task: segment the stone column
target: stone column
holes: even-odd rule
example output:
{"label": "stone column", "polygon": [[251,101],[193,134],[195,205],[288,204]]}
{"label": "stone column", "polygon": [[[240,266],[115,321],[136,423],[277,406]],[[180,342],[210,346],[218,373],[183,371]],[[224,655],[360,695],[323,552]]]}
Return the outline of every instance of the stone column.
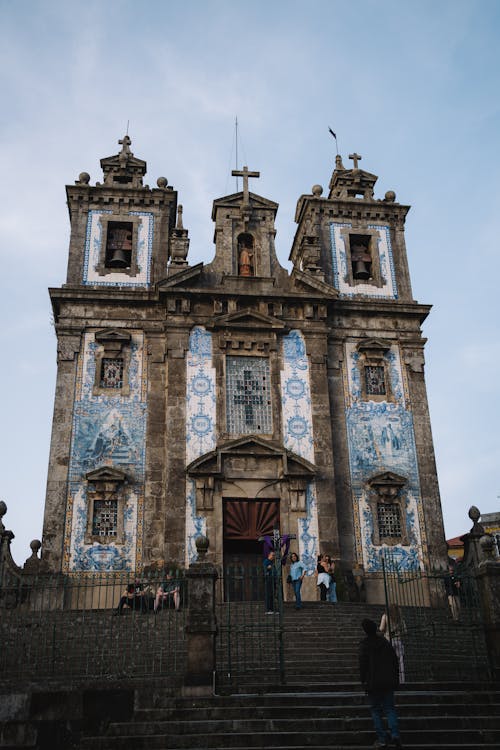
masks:
{"label": "stone column", "polygon": [[494,559],[493,549],[494,541],[490,535],[484,535],[481,540],[482,551],[484,559],[479,564],[476,570],[476,577],[479,589],[483,621],[490,665],[493,677],[498,680],[500,676],[500,562]]}
{"label": "stone column", "polygon": [[191,564],[186,574],[188,593],[188,610],[186,630],[186,665],[182,692],[184,696],[204,696],[211,695],[213,691],[213,682],[216,665],[215,650],[217,629],[215,611],[215,584],[218,574],[213,564],[204,560],[209,544],[207,537],[200,536],[195,541],[198,554],[198,562]]}

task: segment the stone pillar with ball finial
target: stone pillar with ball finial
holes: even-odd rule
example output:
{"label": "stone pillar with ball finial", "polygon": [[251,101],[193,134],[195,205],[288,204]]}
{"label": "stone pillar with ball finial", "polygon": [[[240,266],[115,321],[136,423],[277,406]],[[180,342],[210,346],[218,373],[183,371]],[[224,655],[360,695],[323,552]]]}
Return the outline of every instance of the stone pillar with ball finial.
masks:
{"label": "stone pillar with ball finial", "polygon": [[212,694],[216,662],[215,640],[217,628],[215,610],[215,586],[218,575],[214,565],[206,559],[209,543],[208,537],[198,536],[195,542],[198,555],[197,561],[190,566],[186,573],[188,606],[188,612],[186,630],[186,664],[182,691],[184,696],[203,696]]}

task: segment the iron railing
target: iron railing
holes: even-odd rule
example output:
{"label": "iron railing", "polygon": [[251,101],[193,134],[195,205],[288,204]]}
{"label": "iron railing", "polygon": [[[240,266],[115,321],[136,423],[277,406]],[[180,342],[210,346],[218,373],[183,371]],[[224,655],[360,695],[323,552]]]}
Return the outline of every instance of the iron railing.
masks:
{"label": "iron railing", "polygon": [[[243,566],[233,565],[222,570],[218,578],[217,607],[217,690],[237,691],[239,686],[258,688],[273,683],[283,683],[285,679],[283,628],[283,587],[280,567],[276,566],[276,575],[270,580],[266,580],[261,566]],[[273,608],[268,609],[270,600]],[[266,598],[266,584],[268,589]]]}
{"label": "iron railing", "polygon": [[[165,572],[157,571],[147,577],[130,573],[26,576],[9,582],[0,589],[0,680],[61,681],[66,683],[89,678],[118,679],[124,677],[147,677],[160,675],[173,682],[180,680],[184,668],[185,650],[184,634],[188,597],[184,576],[178,571],[168,581],[171,588],[174,583],[180,593],[179,610],[175,609],[173,592],[160,600],[155,614],[155,599],[160,585],[167,580]],[[124,593],[128,595],[120,615],[117,608]]]}
{"label": "iron railing", "polygon": [[[456,573],[458,583],[456,600],[450,604],[447,593],[449,589],[449,570],[424,570],[416,566],[411,569],[403,568],[396,557],[386,550],[382,558],[385,599],[390,631],[397,630],[404,652],[405,681],[414,681],[482,680],[489,676],[489,667],[484,628],[476,579],[471,571],[465,570]],[[390,621],[392,610],[401,621],[397,628]]]}

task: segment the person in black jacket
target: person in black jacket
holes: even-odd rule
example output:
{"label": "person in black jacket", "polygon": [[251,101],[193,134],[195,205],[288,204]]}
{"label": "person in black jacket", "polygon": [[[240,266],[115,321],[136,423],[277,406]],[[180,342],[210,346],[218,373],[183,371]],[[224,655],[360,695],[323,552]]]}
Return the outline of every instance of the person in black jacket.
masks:
{"label": "person in black jacket", "polygon": [[[399,733],[398,718],[394,704],[394,691],[399,685],[399,664],[397,655],[390,643],[384,638],[378,634],[376,622],[366,618],[361,624],[366,636],[360,643],[359,654],[360,678],[369,698],[372,717],[377,737],[374,748],[387,748],[389,741],[393,747],[402,748]],[[390,738],[386,733],[383,720],[384,713],[386,717],[390,733]]]}

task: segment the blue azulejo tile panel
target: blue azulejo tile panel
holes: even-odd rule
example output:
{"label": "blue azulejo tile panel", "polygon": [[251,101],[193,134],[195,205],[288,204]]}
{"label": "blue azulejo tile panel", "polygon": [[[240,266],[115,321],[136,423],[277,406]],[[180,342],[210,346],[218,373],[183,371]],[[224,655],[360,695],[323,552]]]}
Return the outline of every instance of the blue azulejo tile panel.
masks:
{"label": "blue azulejo tile panel", "polygon": [[198,556],[195,544],[195,539],[201,535],[206,535],[206,517],[197,515],[196,508],[195,481],[188,478],[186,482],[186,565],[196,561]]}
{"label": "blue azulejo tile panel", "polygon": [[[66,571],[100,571],[133,570],[142,562],[142,537],[144,484],[146,413],[143,333],[131,332],[129,376],[130,395],[93,395],[93,387],[95,379],[96,351],[95,334],[89,331],[84,337],[82,353],[79,358],[73,417],[72,441],[70,450],[68,503],[64,545],[64,566]],[[85,477],[88,472],[104,466],[118,467],[127,475],[127,483],[123,490],[123,517],[124,538],[122,543],[99,544],[95,542],[91,544],[85,543],[85,533],[88,521],[87,482]]]}
{"label": "blue azulejo tile panel", "polygon": [[140,216],[138,229],[136,255],[138,272],[134,276],[118,271],[100,276],[97,270],[103,243],[106,239],[103,235],[100,217],[111,214],[110,210],[90,210],[87,223],[83,275],[83,283],[87,285],[114,286],[124,286],[128,287],[145,286],[150,285],[151,262],[153,242],[154,222],[154,215],[150,212],[131,211],[123,216]]}
{"label": "blue azulejo tile panel", "polygon": [[308,483],[306,494],[306,516],[298,519],[298,541],[299,555],[301,560],[307,568],[307,575],[313,576],[316,569],[317,557],[319,550],[318,539],[319,535],[318,528],[318,521],[316,491],[316,487],[314,481]]}
{"label": "blue azulejo tile panel", "polygon": [[314,459],[314,447],[311,400],[309,363],[302,333],[297,330],[292,330],[283,340],[283,368],[281,375],[282,420],[283,428],[283,440],[285,447],[313,463]]}
{"label": "blue azulejo tile panel", "polygon": [[[196,326],[191,332],[186,360],[186,464],[188,465],[197,458],[214,449],[216,445],[216,386],[215,369],[212,362],[212,335],[200,326]],[[195,538],[206,531],[206,518],[196,515],[196,507],[194,483],[188,480],[186,484],[186,564],[196,560]]]}
{"label": "blue azulejo tile panel", "polygon": [[[361,383],[360,354],[357,350],[357,344],[349,341],[346,345],[346,354],[348,385],[348,392],[347,397],[348,403],[374,403],[372,402],[361,402],[361,396],[362,394]],[[392,397],[400,406],[405,407],[406,403],[405,391],[399,349],[397,345],[392,345],[383,357],[387,365],[390,382],[389,384]]]}
{"label": "blue azulejo tile panel", "polygon": [[412,413],[405,408],[399,352],[396,348],[391,349],[391,386],[396,397],[395,401],[362,401],[359,386],[358,368],[355,361],[356,353],[353,346],[346,345],[346,362],[350,392],[346,412],[346,422],[354,506],[356,538],[359,555],[367,572],[377,572],[381,570],[381,555],[387,545],[374,545],[372,512],[368,500],[368,481],[377,474],[388,471],[406,478],[406,484],[402,491],[405,516],[402,520],[405,524],[408,544],[391,547],[392,553],[399,561],[402,569],[408,569],[423,564],[425,541],[423,537],[422,504]]}
{"label": "blue azulejo tile panel", "polygon": [[[281,373],[281,387],[283,442],[286,448],[314,464],[314,446],[309,361],[307,355],[304,337],[300,331],[292,330],[283,340],[283,369]],[[309,482],[306,494],[306,515],[298,520],[297,534],[300,558],[307,567],[308,575],[314,575],[318,551],[318,518],[315,482]]]}
{"label": "blue azulejo tile panel", "polygon": [[352,227],[351,223],[330,222],[330,237],[334,285],[342,297],[352,297],[360,295],[376,298],[397,299],[398,295],[389,226],[383,225],[368,225],[368,229],[376,231],[376,243],[382,284],[380,287],[370,283],[351,285],[345,241],[345,231]]}

